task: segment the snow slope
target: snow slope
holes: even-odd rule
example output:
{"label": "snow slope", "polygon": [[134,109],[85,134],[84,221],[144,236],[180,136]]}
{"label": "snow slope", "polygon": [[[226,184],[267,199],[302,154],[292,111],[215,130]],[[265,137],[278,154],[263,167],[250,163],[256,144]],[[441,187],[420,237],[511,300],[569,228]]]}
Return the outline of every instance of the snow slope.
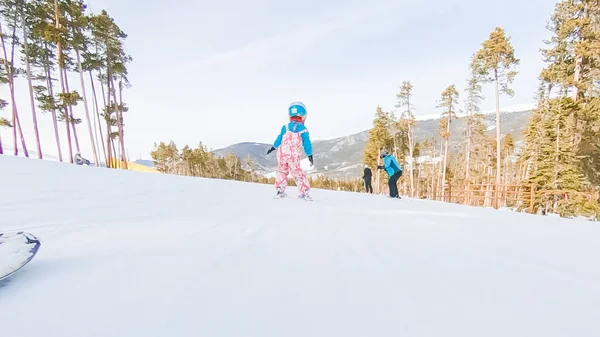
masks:
{"label": "snow slope", "polygon": [[26,267],[0,284],[0,335],[13,337],[30,336],[64,337],[153,336],[327,337],[370,336],[528,336],[600,336],[600,244],[600,225],[593,223],[410,199],[394,200],[375,195],[313,190],[315,201],[307,202],[293,198],[273,200],[273,186],[86,167],[0,155],[0,164],[3,180],[0,191],[0,231],[29,230],[43,241],[38,255]]}

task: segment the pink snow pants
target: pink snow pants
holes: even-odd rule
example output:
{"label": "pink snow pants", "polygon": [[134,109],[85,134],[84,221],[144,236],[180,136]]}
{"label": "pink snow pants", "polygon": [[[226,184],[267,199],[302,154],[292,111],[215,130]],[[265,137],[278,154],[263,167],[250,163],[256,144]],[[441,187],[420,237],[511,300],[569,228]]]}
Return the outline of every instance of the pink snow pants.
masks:
{"label": "pink snow pants", "polygon": [[288,174],[292,175],[299,190],[300,194],[307,194],[310,189],[309,182],[305,173],[300,166],[302,147],[302,141],[301,134],[307,131],[303,130],[297,133],[291,132],[286,125],[286,132],[282,138],[281,144],[277,151],[278,166],[276,171],[275,188],[279,191],[284,191],[287,186],[287,180]]}

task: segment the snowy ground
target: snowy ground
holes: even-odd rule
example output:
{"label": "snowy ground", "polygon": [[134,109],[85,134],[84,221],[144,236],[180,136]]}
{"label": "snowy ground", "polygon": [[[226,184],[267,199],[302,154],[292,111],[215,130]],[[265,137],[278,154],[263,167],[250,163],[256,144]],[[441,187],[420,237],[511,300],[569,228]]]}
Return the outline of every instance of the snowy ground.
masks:
{"label": "snowy ground", "polygon": [[419,200],[391,200],[381,196],[314,190],[314,202],[297,201],[294,188],[289,199],[272,200],[273,186],[86,167],[29,159],[0,156],[2,179],[0,191],[0,231],[27,230],[39,237],[43,244],[33,261],[13,276],[0,283],[0,330],[2,336],[92,337],[131,336],[347,337],[352,336],[486,336],[563,336],[567,337],[600,336],[600,227],[597,223],[560,219]]}

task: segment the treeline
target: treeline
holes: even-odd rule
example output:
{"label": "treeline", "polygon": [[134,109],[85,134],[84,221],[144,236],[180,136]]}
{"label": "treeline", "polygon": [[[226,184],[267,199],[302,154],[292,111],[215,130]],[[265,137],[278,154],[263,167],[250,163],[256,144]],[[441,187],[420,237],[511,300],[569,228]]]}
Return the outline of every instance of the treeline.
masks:
{"label": "treeline", "polygon": [[[187,145],[180,149],[172,141],[167,144],[163,142],[155,144],[151,156],[156,169],[162,173],[198,177],[232,180],[268,184],[274,184],[274,177],[268,178],[256,171],[257,166],[252,157],[248,156],[242,160],[233,154],[222,156],[217,156],[200,143],[195,149]],[[359,192],[363,190],[361,179],[355,179],[340,181],[321,176],[309,177],[311,187],[324,189]],[[289,186],[295,186],[293,179],[288,179]]]}
{"label": "treeline", "polygon": [[[523,145],[516,154],[514,139],[509,135],[501,136],[500,111],[496,108],[496,134],[492,137],[486,135],[486,128],[480,106],[483,100],[482,89],[483,85],[494,85],[496,107],[500,106],[500,97],[514,94],[511,88],[520,61],[515,55],[515,51],[503,28],[496,27],[469,60],[470,75],[466,80],[464,98],[453,83],[440,94],[440,115],[438,135],[420,144],[414,142],[414,108],[411,101],[413,87],[410,81],[403,82],[397,95],[396,113],[386,112],[378,106],[363,161],[371,167],[377,166],[379,152],[382,148],[391,149],[406,167],[402,188],[406,194],[416,197],[438,199],[448,187],[481,184],[494,185],[500,192],[506,185],[517,185],[523,193],[528,193],[534,188],[533,206],[530,198],[524,199],[518,207],[525,208],[532,206],[536,213],[556,213],[566,217],[582,215],[598,219],[600,212],[597,192],[600,178],[600,7],[593,2],[584,0],[567,0],[558,3],[547,27],[552,34],[541,53],[546,64],[539,76],[539,89],[536,108],[523,135]],[[465,140],[460,152],[449,154],[450,125],[455,118],[461,104],[467,115],[467,123],[462,131]],[[380,180],[388,178],[381,174]]]}
{"label": "treeline", "polygon": [[[68,150],[68,161],[73,162],[74,152],[80,152],[79,136],[89,137],[95,163],[99,164],[102,158],[110,168],[119,159],[126,162],[123,115],[128,109],[123,99],[123,90],[130,85],[127,75],[127,66],[133,59],[124,51],[124,41],[127,36],[104,10],[95,14],[86,12],[86,3],[76,0],[1,0],[0,5],[0,31],[2,50],[0,57],[0,85],[7,85],[10,93],[8,98],[0,99],[0,108],[10,111],[10,117],[0,117],[0,132],[5,128],[11,128],[15,155],[19,155],[19,144],[25,156],[29,157],[30,145],[26,144],[21,121],[25,118],[32,118],[38,157],[43,160],[43,148],[56,146],[59,161],[65,160],[61,145],[66,142]],[[52,119],[55,139],[55,144],[41,144],[38,126],[38,117],[40,112]],[[17,105],[15,94],[16,81],[19,77],[25,79],[29,95],[29,104]],[[81,129],[82,119],[74,113],[75,107],[82,103],[87,128]],[[61,135],[58,123],[64,123],[65,134]],[[75,84],[69,81],[69,74],[78,79]],[[4,153],[1,142],[8,138],[4,136],[0,141],[0,154]]]}

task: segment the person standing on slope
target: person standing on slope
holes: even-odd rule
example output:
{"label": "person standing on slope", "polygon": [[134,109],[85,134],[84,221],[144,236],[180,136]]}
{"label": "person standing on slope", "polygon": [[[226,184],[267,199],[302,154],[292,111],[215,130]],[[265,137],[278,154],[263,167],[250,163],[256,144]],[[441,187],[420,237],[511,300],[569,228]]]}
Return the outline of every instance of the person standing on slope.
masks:
{"label": "person standing on slope", "polygon": [[280,133],[272,146],[267,152],[268,155],[273,151],[277,150],[277,156],[278,166],[276,171],[275,186],[277,192],[276,197],[283,197],[287,196],[286,192],[288,174],[292,175],[299,190],[299,197],[308,200],[312,200],[309,194],[310,188],[309,182],[306,173],[300,166],[302,151],[303,148],[312,166],[314,165],[312,149],[312,145],[308,131],[304,124],[307,114],[306,106],[300,102],[292,102],[288,108],[288,114],[291,121],[282,127]]}
{"label": "person standing on slope", "polygon": [[364,180],[364,184],[366,192],[371,194],[373,193],[372,182],[372,172],[368,165],[364,165],[364,173],[362,179]]}
{"label": "person standing on slope", "polygon": [[401,199],[398,192],[397,183],[398,179],[402,176],[402,168],[394,156],[390,154],[388,150],[383,150],[380,157],[384,160],[384,165],[378,166],[377,169],[385,169],[389,177],[388,183],[389,187],[390,197],[395,198]]}

